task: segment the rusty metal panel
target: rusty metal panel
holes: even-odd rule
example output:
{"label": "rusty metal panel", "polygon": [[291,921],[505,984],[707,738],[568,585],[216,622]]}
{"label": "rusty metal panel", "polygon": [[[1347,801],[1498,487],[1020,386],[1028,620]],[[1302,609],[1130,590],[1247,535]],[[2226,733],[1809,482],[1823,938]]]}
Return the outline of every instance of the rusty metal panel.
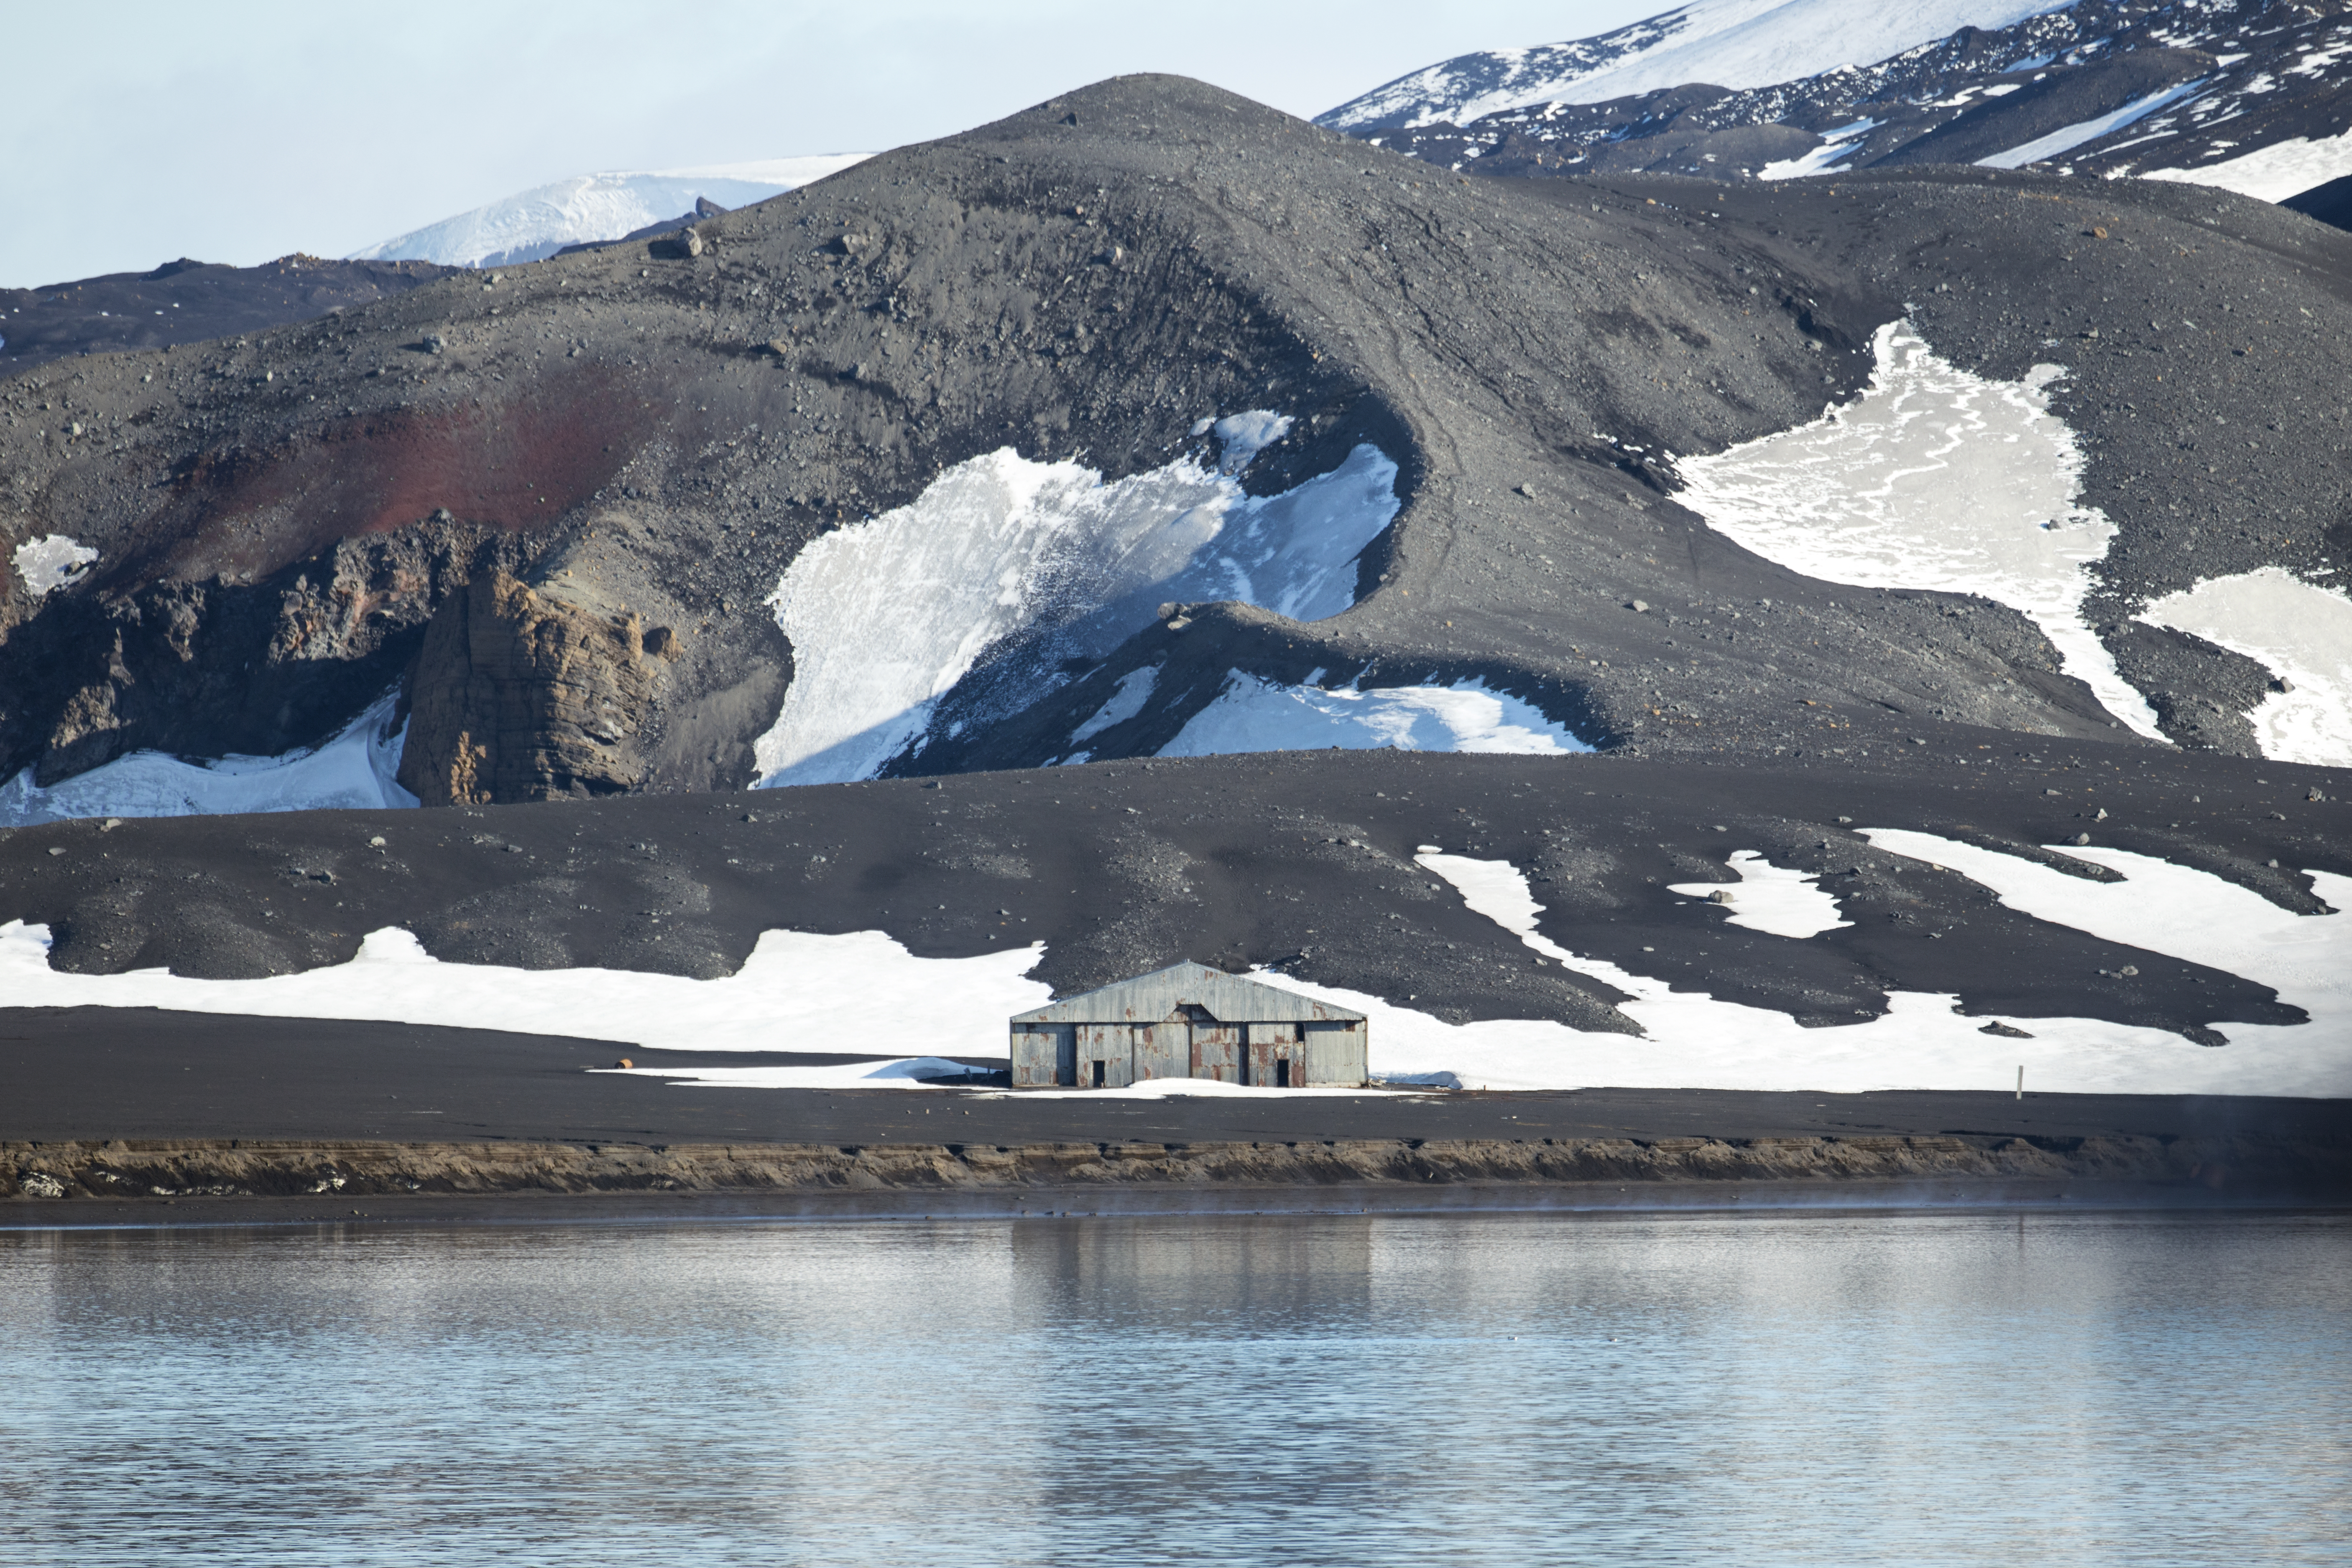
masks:
{"label": "rusty metal panel", "polygon": [[1134,1048],[1134,1078],[1136,1081],[1188,1076],[1191,1063],[1191,1022],[1181,1016],[1152,1025],[1136,1026],[1133,1032]]}
{"label": "rusty metal panel", "polygon": [[[1123,1088],[1133,1082],[1134,1030],[1130,1025],[1121,1024],[1082,1024],[1076,1026],[1075,1065],[1077,1087]],[[1096,1064],[1100,1064],[1102,1077],[1097,1084],[1094,1070]]]}
{"label": "rusty metal panel", "polygon": [[1244,1047],[1245,1076],[1244,1081],[1251,1085],[1268,1087],[1297,1085],[1304,1082],[1304,1047],[1300,1042],[1300,1024],[1289,1022],[1251,1022],[1245,1026],[1246,1042]]}
{"label": "rusty metal panel", "polygon": [[1363,1023],[1309,1023],[1304,1026],[1306,1083],[1321,1086],[1351,1086],[1362,1084],[1368,1078],[1368,1030]]}
{"label": "rusty metal panel", "polygon": [[1191,1027],[1191,1052],[1190,1077],[1232,1083],[1243,1082],[1244,1056],[1243,1038],[1244,1026],[1234,1024],[1204,1024],[1195,1021]]}
{"label": "rusty metal panel", "polygon": [[1014,1027],[1011,1034],[1011,1059],[1010,1080],[1013,1088],[1045,1087],[1058,1082],[1055,1036],[1063,1026],[1045,1025]]}
{"label": "rusty metal panel", "polygon": [[1011,1038],[1011,1084],[1015,1088],[1069,1086],[1076,1083],[1076,1026],[1045,1024],[1013,1027]]}

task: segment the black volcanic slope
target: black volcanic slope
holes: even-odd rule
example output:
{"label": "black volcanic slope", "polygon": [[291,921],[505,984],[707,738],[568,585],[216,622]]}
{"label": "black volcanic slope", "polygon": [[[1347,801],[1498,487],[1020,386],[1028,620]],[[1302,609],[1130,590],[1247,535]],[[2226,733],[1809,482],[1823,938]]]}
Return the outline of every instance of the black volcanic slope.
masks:
{"label": "black volcanic slope", "polygon": [[33,289],[0,289],[0,376],[21,374],[60,357],[136,350],[163,350],[329,317],[398,294],[448,274],[452,269],[422,261],[335,260],[298,254],[245,268],[180,258],[145,273],[116,274]]}
{"label": "black volcanic slope", "polygon": [[761,602],[795,552],[836,523],[910,500],[949,464],[1003,447],[1128,475],[1188,450],[1202,414],[1271,406],[1299,422],[1245,472],[1254,492],[1288,488],[1370,441],[1399,463],[1400,516],[1363,556],[1357,608],[1307,626],[1230,605],[1139,638],[971,742],[926,752],[931,769],[1027,764],[1143,658],[1168,660],[1160,698],[1101,754],[1151,751],[1235,669],[1294,679],[1316,667],[1373,685],[1477,674],[1607,747],[1649,755],[1790,752],[1825,710],[1864,737],[1961,724],[2053,738],[2119,734],[2022,616],[1948,595],[1864,593],[1801,577],[1738,548],[1678,505],[1660,452],[1703,453],[1811,419],[1868,376],[1873,330],[1906,311],[1941,354],[1991,377],[2065,364],[2056,405],[2089,450],[2087,494],[2124,531],[2095,574],[2094,622],[2182,742],[2247,753],[2263,674],[2247,660],[2128,619],[2147,598],[2231,570],[2343,561],[2352,237],[2268,205],[2179,186],[1929,169],[1763,189],[1667,181],[1465,180],[1176,78],[1124,78],[698,226],[696,235],[439,279],[326,321],[168,353],[102,355],[0,380],[0,525],[9,542],[59,532],[101,552],[95,568],[44,597],[10,580],[0,593],[0,777],[30,763],[47,784],[132,750],[270,752],[320,739],[396,683],[415,705],[403,777],[431,804],[741,787],[794,658]]}
{"label": "black volcanic slope", "polygon": [[[2021,915],[1965,878],[1873,849],[1856,828],[1911,827],[2065,865],[2036,846],[2087,838],[2215,871],[2298,913],[2321,913],[2304,868],[2352,874],[2352,823],[2329,770],[1948,729],[1926,749],[1769,764],[1731,756],[1541,758],[1387,752],[1310,752],[1135,763],[761,792],[415,811],[60,823],[0,837],[0,909],[51,928],[55,967],[89,973],[162,966],[193,976],[263,975],[346,961],[371,930],[400,925],[440,959],[541,968],[593,965],[713,976],[737,969],[762,930],[887,931],[920,956],[962,956],[1044,942],[1038,975],[1064,994],[1188,957],[1233,968],[1265,963],[1306,980],[1372,993],[1448,1019],[1544,1016],[1641,1041],[1610,988],[1537,957],[1412,859],[1419,845],[1513,864],[1528,873],[1547,934],[1577,952],[1830,1028],[1878,1016],[1890,990],[1953,993],[1965,1012],[2107,1017],[2213,1041],[2211,1023],[2298,1021],[2265,987]],[[1669,891],[1672,882],[1734,881],[1724,858],[1743,847],[1822,876],[1853,924],[1801,942],[1726,925],[1721,907]]]}

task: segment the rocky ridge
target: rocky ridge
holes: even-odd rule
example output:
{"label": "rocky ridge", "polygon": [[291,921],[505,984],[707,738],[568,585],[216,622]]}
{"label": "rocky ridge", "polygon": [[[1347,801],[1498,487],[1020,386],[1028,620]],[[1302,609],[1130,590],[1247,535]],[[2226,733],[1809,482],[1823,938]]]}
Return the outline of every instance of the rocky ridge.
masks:
{"label": "rocky ridge", "polygon": [[[1275,406],[1297,420],[1242,476],[1254,495],[1286,489],[1369,443],[1398,462],[1399,517],[1362,557],[1356,609],[1307,626],[1234,607],[1147,629],[1099,667],[1060,672],[983,742],[927,752],[921,767],[1025,765],[1123,675],[1164,650],[1192,672],[1112,746],[1144,751],[1212,697],[1225,669],[1294,679],[1313,659],[1378,680],[1478,675],[1601,744],[1658,753],[1693,745],[1693,720],[1739,712],[1703,743],[1790,749],[1801,702],[1880,726],[1959,721],[2039,735],[2114,735],[2113,722],[2021,616],[1953,596],[1843,590],[1759,561],[1678,505],[1671,453],[1704,453],[1802,422],[1865,382],[1875,327],[1906,313],[1952,362],[2005,379],[2053,357],[2070,370],[2059,404],[2091,451],[2089,498],[2125,529],[2098,574],[2101,635],[2183,742],[2248,751],[2249,661],[2129,619],[2152,595],[2263,563],[2318,571],[2344,551],[2343,350],[2352,259],[2305,219],[2203,190],[1931,171],[1763,191],[1675,181],[1466,181],[1172,78],[1109,82],[948,141],[902,151],[666,239],[431,283],[330,321],[166,353],[108,355],[0,380],[0,510],[9,541],[63,534],[100,552],[95,567],[45,595],[11,578],[0,601],[0,770],[51,782],[131,750],[271,752],[317,741],[399,681],[415,713],[406,776],[501,801],[741,786],[794,659],[761,601],[810,539],[914,499],[945,467],[1003,447],[1124,478],[1194,451],[1203,413]],[[2249,406],[2268,416],[2249,438],[2200,435]],[[546,655],[529,641],[555,626],[568,652]]]}

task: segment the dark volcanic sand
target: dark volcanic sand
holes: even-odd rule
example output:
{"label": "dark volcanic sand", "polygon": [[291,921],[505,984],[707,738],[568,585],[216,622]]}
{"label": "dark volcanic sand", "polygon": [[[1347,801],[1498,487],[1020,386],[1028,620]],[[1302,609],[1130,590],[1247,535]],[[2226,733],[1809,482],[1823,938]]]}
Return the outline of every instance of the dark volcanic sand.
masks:
{"label": "dark volcanic sand", "polygon": [[2352,1131],[2352,1101],[2242,1098],[1895,1092],[1853,1095],[1601,1089],[1559,1093],[1158,1100],[1046,1098],[971,1091],[724,1089],[594,1072],[625,1051],[637,1067],[680,1068],[842,1060],[782,1053],[689,1053],[485,1031],[109,1009],[0,1009],[0,1079],[8,1085],[0,1141],[277,1139],[429,1141],[530,1140],[659,1143],[748,1142],[815,1144],[1286,1142],[1368,1139],[1475,1140],[1842,1137],[1958,1133],[2064,1140],[2118,1135],[2165,1139],[2242,1133],[2340,1140]]}

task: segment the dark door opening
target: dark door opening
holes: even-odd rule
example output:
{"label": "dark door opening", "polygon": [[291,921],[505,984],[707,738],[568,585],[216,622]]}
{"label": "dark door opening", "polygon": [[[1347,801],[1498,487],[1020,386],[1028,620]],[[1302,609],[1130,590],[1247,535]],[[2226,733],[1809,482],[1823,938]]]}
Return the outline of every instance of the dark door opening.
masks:
{"label": "dark door opening", "polygon": [[1105,1087],[1106,1081],[1106,1063],[1098,1059],[1091,1062],[1091,1086],[1097,1089]]}
{"label": "dark door opening", "polygon": [[1275,1088],[1291,1088],[1291,1076],[1292,1063],[1286,1058],[1280,1058],[1275,1064]]}

